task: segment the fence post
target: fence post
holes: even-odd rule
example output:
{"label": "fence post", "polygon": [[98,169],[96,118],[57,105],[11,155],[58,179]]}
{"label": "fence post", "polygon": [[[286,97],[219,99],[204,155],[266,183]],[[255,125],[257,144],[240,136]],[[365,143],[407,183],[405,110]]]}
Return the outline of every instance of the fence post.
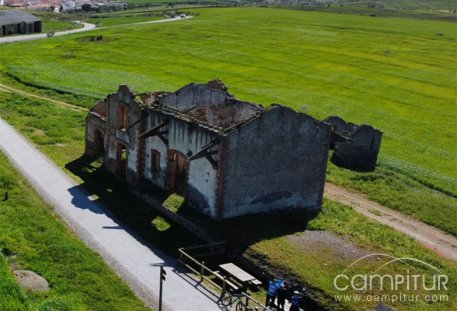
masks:
{"label": "fence post", "polygon": [[202,260],[200,272],[201,281],[203,281],[204,268],[205,266],[204,267],[205,262],[203,261]]}

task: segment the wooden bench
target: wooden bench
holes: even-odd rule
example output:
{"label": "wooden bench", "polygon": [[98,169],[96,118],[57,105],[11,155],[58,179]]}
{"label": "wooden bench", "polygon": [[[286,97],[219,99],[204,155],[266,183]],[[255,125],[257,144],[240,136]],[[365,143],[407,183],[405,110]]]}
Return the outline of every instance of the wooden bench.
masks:
{"label": "wooden bench", "polygon": [[260,281],[256,279],[252,280],[249,282],[249,283],[257,287],[261,286],[263,283]]}
{"label": "wooden bench", "polygon": [[240,288],[232,282],[231,282],[228,280],[223,276],[218,272],[220,271],[213,271],[213,274],[221,280],[225,280],[225,283],[231,288],[235,291],[236,291]]}

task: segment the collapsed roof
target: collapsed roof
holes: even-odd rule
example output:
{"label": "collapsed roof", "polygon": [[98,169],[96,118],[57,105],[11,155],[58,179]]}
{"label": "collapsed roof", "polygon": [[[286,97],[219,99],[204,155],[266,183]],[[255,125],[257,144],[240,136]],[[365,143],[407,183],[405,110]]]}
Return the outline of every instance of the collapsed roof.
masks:
{"label": "collapsed roof", "polygon": [[177,118],[196,123],[217,131],[226,131],[231,128],[242,124],[264,112],[265,110],[262,106],[242,101],[235,99],[233,95],[229,93],[227,87],[219,80],[214,80],[204,84],[191,83],[187,85],[175,92],[163,92],[147,93],[140,95],[142,104],[153,110],[172,115]]}

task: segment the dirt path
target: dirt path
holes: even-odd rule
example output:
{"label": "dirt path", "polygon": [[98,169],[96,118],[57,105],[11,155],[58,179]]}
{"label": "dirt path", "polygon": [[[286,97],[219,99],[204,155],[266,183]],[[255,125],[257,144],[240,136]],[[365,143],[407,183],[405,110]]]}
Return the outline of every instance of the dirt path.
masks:
{"label": "dirt path", "polygon": [[82,112],[88,111],[88,109],[74,105],[61,101],[52,99],[47,97],[45,97],[28,92],[11,87],[8,86],[1,83],[0,84],[0,91],[11,93],[15,93],[28,97],[30,97],[47,101],[51,102],[58,105],[72,110],[79,111],[84,111]]}
{"label": "dirt path", "polygon": [[405,215],[400,212],[390,209],[370,200],[363,194],[358,192],[354,192],[333,184],[326,183],[325,192],[324,194],[326,198],[352,207],[360,213],[369,218],[377,221],[394,229],[412,237],[425,247],[433,251],[443,257],[457,262],[457,238],[454,237],[436,228]]}

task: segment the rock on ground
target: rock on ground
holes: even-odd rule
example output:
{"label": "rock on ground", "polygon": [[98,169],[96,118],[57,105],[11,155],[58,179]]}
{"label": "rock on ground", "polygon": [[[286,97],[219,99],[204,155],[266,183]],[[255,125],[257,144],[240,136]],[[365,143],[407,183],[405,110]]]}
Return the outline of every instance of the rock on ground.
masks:
{"label": "rock on ground", "polygon": [[47,291],[49,288],[49,284],[47,280],[41,276],[32,271],[24,270],[17,270],[13,272],[15,277],[20,285],[25,288],[28,289],[36,291]]}

